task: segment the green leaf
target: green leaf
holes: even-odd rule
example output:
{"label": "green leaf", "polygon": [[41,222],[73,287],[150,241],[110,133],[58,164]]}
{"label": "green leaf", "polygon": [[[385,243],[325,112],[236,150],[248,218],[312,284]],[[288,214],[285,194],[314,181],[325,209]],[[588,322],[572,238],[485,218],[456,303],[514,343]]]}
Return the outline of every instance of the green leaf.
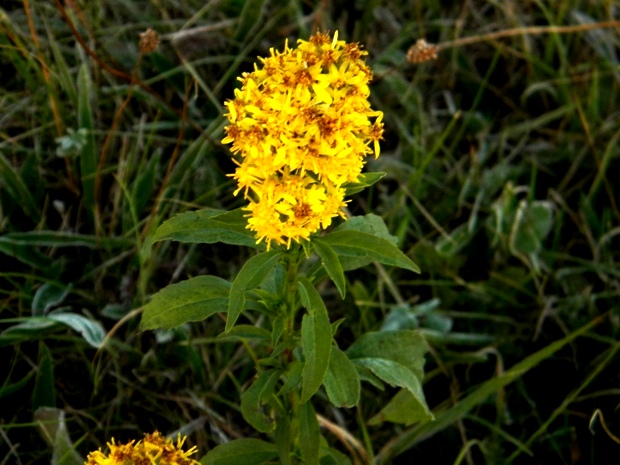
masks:
{"label": "green leaf", "polygon": [[219,445],[212,449],[207,454],[201,461],[201,465],[259,465],[278,456],[278,450],[275,445],[258,439],[247,438],[243,438]]}
{"label": "green leaf", "polygon": [[133,184],[131,196],[136,214],[140,217],[147,206],[150,199],[152,199],[156,185],[157,177],[157,169],[159,168],[161,160],[161,150],[156,150],[153,154],[149,156],[145,164],[138,170],[136,178]]}
{"label": "green leaf", "polygon": [[95,203],[95,179],[98,163],[98,152],[95,144],[93,116],[91,111],[92,105],[91,100],[93,96],[92,82],[86,62],[80,68],[78,74],[78,108],[77,117],[79,126],[78,130],[82,129],[86,131],[86,143],[83,145],[80,160],[80,165],[84,202],[89,207],[94,207]]}
{"label": "green leaf", "polygon": [[277,394],[278,396],[282,396],[286,394],[294,389],[301,383],[302,379],[302,372],[304,367],[304,363],[300,361],[296,360],[289,364],[288,369],[286,376],[287,376],[284,384]]}
{"label": "green leaf", "polygon": [[[406,423],[410,424],[420,421],[424,421],[434,418],[427,406],[421,384],[421,380],[408,369],[405,366],[391,360],[379,358],[361,358],[355,359],[355,363],[369,369],[378,377],[390,385],[405,388],[410,394],[414,398],[411,402],[409,413],[413,415],[412,417],[407,419]],[[415,408],[411,407],[415,402]]]}
{"label": "green leaf", "polygon": [[363,216],[355,216],[350,218],[338,226],[334,231],[348,231],[352,230],[367,233],[386,240],[396,246],[397,246],[398,241],[397,237],[392,235],[387,228],[383,219],[379,216],[371,213]]}
{"label": "green leaf", "polygon": [[41,285],[35,293],[32,304],[32,316],[43,316],[54,306],[62,303],[68,294],[70,287],[48,282]]}
{"label": "green leaf", "polygon": [[284,315],[279,315],[272,320],[272,324],[271,343],[272,347],[275,347],[280,339],[283,333],[285,328],[286,318]]}
{"label": "green leaf", "polygon": [[321,260],[323,266],[336,286],[342,298],[345,299],[346,289],[346,283],[343,270],[337,255],[331,247],[315,237],[312,241],[314,249]]}
{"label": "green leaf", "polygon": [[405,417],[407,423],[428,420],[432,417],[425,400],[422,388],[424,355],[428,348],[423,336],[418,331],[404,330],[398,331],[386,331],[366,333],[353,344],[347,351],[349,358],[357,365],[369,370],[376,376],[390,385],[405,388],[413,397],[407,405],[407,410],[398,418],[394,412],[398,405],[391,405],[386,412],[382,411],[374,420],[379,422],[383,418],[389,419],[394,418],[401,420]]}
{"label": "green leaf", "polygon": [[50,313],[46,318],[49,320],[63,324],[71,328],[80,334],[85,341],[94,348],[101,348],[105,339],[105,331],[99,322],[87,318],[82,315],[68,312],[61,313]]}
{"label": "green leaf", "polygon": [[132,241],[125,239],[113,237],[98,237],[94,235],[76,234],[57,231],[41,230],[36,231],[20,232],[10,233],[0,237],[1,242],[30,247],[38,246],[45,247],[80,247],[99,248],[103,247],[120,248],[126,248],[133,245]]}
{"label": "green leaf", "polygon": [[326,243],[331,246],[338,255],[369,258],[383,264],[400,267],[406,269],[419,273],[420,271],[419,267],[395,246],[387,240],[367,233],[351,230],[332,231],[321,239]]}
{"label": "green leaf", "polygon": [[217,336],[217,339],[252,339],[269,340],[271,337],[271,335],[266,329],[249,325],[238,325],[233,327],[229,333],[222,333]]}
{"label": "green leaf", "polygon": [[360,394],[360,380],[355,366],[343,351],[334,346],[331,351],[328,369],[323,380],[323,383],[330,401],[335,407],[352,407],[356,405],[359,400]]}
{"label": "green leaf", "polygon": [[228,212],[220,210],[205,209],[192,212],[179,213],[159,226],[153,237],[153,242],[165,240],[173,240],[186,243],[212,243],[221,242],[234,245],[240,245],[264,249],[264,245],[256,244],[256,238],[253,232],[247,229],[247,219],[243,210],[239,209]]}
{"label": "green leaf", "polygon": [[50,465],[83,465],[85,462],[84,458],[75,450],[75,446],[72,442],[66,424],[64,411],[53,407],[40,407],[34,413],[34,419],[40,433],[46,443],[51,446],[53,450]]}
{"label": "green leaf", "polygon": [[[381,327],[381,331],[411,329],[415,329],[422,325],[427,329],[436,330],[447,334],[452,328],[452,319],[444,315],[437,311],[440,305],[440,300],[435,298],[420,303],[414,306],[407,304],[395,305],[386,316]],[[424,333],[425,338],[428,340],[426,333]]]}
{"label": "green leaf", "polygon": [[[397,237],[390,234],[382,218],[374,214],[369,214],[364,216],[356,216],[349,219],[340,225],[331,232],[348,231],[357,231],[373,235],[389,242],[396,246],[398,241]],[[350,256],[338,254],[339,261],[343,270],[346,271],[357,269],[372,263],[373,258],[367,255]]]}
{"label": "green leaf", "polygon": [[38,223],[40,218],[40,209],[37,203],[33,197],[30,189],[27,184],[19,173],[5,157],[0,152],[0,183],[14,201],[15,205],[19,205],[31,218],[33,222]]}
{"label": "green leaf", "polygon": [[278,448],[280,461],[281,465],[291,465],[291,425],[288,416],[283,416],[278,418],[274,436],[275,441]]}
{"label": "green leaf", "polygon": [[434,417],[429,411],[425,402],[421,402],[419,398],[414,395],[407,389],[401,389],[380,412],[369,420],[369,425],[377,425],[385,421],[404,424],[408,426],[414,423],[428,421]]}
{"label": "green leaf", "polygon": [[317,417],[311,402],[306,402],[299,407],[299,445],[301,456],[303,463],[307,465],[318,464],[319,457],[320,435]]}
{"label": "green leaf", "polygon": [[419,327],[419,313],[415,312],[415,307],[413,308],[407,304],[395,305],[384,318],[381,328],[382,331],[388,330],[392,330],[415,329]]}
{"label": "green leaf", "polygon": [[360,192],[366,188],[374,184],[384,177],[387,174],[384,172],[371,172],[367,173],[364,173],[359,176],[357,182],[348,183],[344,185],[345,191],[345,196],[349,196],[354,194]]}
{"label": "green leaf", "polygon": [[496,343],[496,336],[482,333],[464,333],[451,331],[446,333],[431,329],[425,328],[421,328],[420,331],[428,341],[430,341],[435,345],[457,344],[460,345],[476,345],[480,346],[489,345]]}
{"label": "green leaf", "polygon": [[423,336],[419,331],[409,330],[400,330],[398,331],[389,331],[369,332],[363,335],[348,348],[346,353],[350,359],[365,358],[369,357],[376,358],[381,358],[393,361],[404,366],[417,376],[419,380],[422,380],[424,373],[423,367],[425,362],[424,356],[428,349],[427,344]]}
{"label": "green leaf", "polygon": [[[268,277],[261,285],[261,289],[252,289],[250,294],[246,295],[246,299],[250,300],[251,299],[257,302],[262,307],[262,311],[268,312],[272,315],[276,315],[280,313],[280,306],[283,304],[282,295],[271,292],[264,289],[267,285]],[[279,267],[277,265],[270,274],[270,276],[274,274]]]}
{"label": "green leaf", "polygon": [[0,253],[8,255],[36,269],[48,271],[54,263],[50,257],[42,254],[30,246],[16,243],[6,236],[0,236]]}
{"label": "green leaf", "polygon": [[381,391],[385,391],[385,386],[383,382],[378,378],[368,369],[360,365],[356,365],[356,367],[360,380],[367,382],[371,384]]}
{"label": "green leaf", "polygon": [[329,364],[332,342],[331,327],[326,308],[318,292],[306,277],[300,277],[298,281],[301,300],[308,313],[303,316],[301,330],[301,344],[305,360],[302,375],[302,392],[300,402],[303,403],[309,400],[318,390],[322,383]]}
{"label": "green leaf", "polygon": [[[20,380],[14,383],[4,385],[0,387],[0,399],[4,397],[8,396],[22,389],[29,381],[35,373],[35,371],[31,370]],[[8,377],[4,382],[7,383],[8,381]]]}
{"label": "green leaf", "polygon": [[320,447],[320,465],[351,465],[351,461],[346,455],[339,451],[335,449],[326,447]]}
{"label": "green leaf", "polygon": [[27,317],[16,320],[21,322],[7,328],[0,333],[0,348],[9,345],[13,345],[22,341],[31,341],[43,338],[45,335],[45,331],[49,328],[57,327],[57,323],[48,319],[47,317]]}
{"label": "green leaf", "polygon": [[366,256],[361,256],[357,257],[340,255],[339,258],[343,271],[349,271],[365,267],[373,262],[373,259]]}
{"label": "green leaf", "polygon": [[162,328],[169,329],[183,324],[190,321],[201,321],[218,312],[226,312],[228,305],[228,297],[231,287],[230,282],[215,276],[198,276],[169,286],[154,294],[150,302],[144,306],[140,327],[143,330]]}
{"label": "green leaf", "polygon": [[30,340],[44,337],[45,333],[43,330],[56,327],[60,324],[67,326],[79,333],[88,344],[95,348],[101,348],[105,339],[105,331],[99,322],[91,320],[81,315],[68,312],[51,313],[44,317],[37,317],[17,318],[16,321],[23,321],[23,322],[5,329],[0,335],[0,346],[2,346],[24,340]]}
{"label": "green leaf", "polygon": [[273,395],[274,388],[280,376],[280,372],[276,370],[269,370],[261,373],[251,386],[241,394],[241,411],[244,418],[248,423],[258,431],[265,433],[272,432],[276,425],[274,419],[263,411],[264,405],[267,404]]}
{"label": "green leaf", "polygon": [[523,199],[519,204],[513,225],[510,238],[510,248],[513,253],[522,254],[526,255],[539,253],[542,248],[542,242],[549,232],[553,222],[553,205],[549,202],[541,201],[537,201],[529,203]]}
{"label": "green leaf", "polygon": [[40,407],[56,407],[56,393],[54,383],[54,369],[52,356],[50,351],[44,343],[40,341],[39,346],[37,373],[32,397],[33,411]]}
{"label": "green leaf", "polygon": [[245,292],[258,286],[269,275],[271,270],[277,263],[281,256],[281,253],[273,251],[261,253],[254,256],[247,261],[238,274],[232,284],[230,291],[227,321],[226,324],[226,332],[230,331],[234,325],[245,305]]}
{"label": "green leaf", "polygon": [[291,343],[295,341],[282,341],[277,344],[273,349],[270,355],[270,360],[274,361],[280,357],[285,351],[290,351],[294,349],[294,348]]}
{"label": "green leaf", "polygon": [[420,380],[405,366],[391,360],[380,358],[369,358],[360,358],[354,359],[355,363],[368,369],[385,382],[391,385],[405,388],[417,395],[423,396]]}

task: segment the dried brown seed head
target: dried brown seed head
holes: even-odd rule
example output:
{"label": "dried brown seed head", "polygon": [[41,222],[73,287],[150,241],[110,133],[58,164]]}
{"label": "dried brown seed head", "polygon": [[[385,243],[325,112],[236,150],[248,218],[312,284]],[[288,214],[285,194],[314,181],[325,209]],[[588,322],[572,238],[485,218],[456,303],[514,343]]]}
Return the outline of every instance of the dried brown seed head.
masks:
{"label": "dried brown seed head", "polygon": [[409,50],[407,54],[407,60],[412,63],[416,64],[437,59],[438,48],[436,45],[427,43],[424,39],[419,39]]}
{"label": "dried brown seed head", "polygon": [[152,28],[148,28],[145,32],[141,33],[139,42],[140,50],[141,54],[145,55],[150,53],[154,51],[158,47],[160,40],[158,34]]}

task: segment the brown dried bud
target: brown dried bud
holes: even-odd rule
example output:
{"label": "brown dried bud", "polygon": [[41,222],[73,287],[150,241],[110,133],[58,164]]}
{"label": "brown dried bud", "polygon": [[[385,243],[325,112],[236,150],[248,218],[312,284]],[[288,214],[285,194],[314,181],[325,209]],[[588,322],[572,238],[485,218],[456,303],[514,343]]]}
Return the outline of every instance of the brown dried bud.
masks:
{"label": "brown dried bud", "polygon": [[438,48],[436,45],[427,43],[424,39],[419,39],[409,50],[407,54],[407,60],[412,63],[416,64],[437,59]]}
{"label": "brown dried bud", "polygon": [[158,35],[152,28],[148,28],[145,32],[141,33],[139,42],[140,50],[141,54],[145,55],[150,53],[154,51],[158,47],[160,40]]}

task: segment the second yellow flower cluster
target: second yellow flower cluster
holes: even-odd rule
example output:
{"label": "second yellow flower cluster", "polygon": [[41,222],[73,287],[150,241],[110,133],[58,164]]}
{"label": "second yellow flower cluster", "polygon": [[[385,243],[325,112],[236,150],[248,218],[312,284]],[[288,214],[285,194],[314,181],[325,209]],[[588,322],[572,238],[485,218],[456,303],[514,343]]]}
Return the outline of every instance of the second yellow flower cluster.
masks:
{"label": "second yellow flower cluster", "polygon": [[164,438],[162,434],[156,431],[154,433],[146,434],[144,438],[136,443],[135,441],[131,441],[125,444],[116,444],[114,440],[108,443],[109,453],[105,454],[100,450],[92,452],[88,455],[87,459],[84,465],[137,465],[141,464],[148,465],[201,465],[198,461],[188,458],[198,451],[195,446],[187,451],[181,449],[186,438],[178,435],[176,446],[171,439]]}

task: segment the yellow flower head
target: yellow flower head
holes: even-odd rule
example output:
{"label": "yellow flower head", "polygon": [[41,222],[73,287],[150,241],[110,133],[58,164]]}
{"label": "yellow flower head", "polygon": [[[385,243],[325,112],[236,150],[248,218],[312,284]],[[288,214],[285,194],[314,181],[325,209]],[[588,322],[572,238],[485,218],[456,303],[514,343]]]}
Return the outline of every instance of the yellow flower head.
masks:
{"label": "yellow flower head", "polygon": [[176,444],[170,439],[165,439],[159,432],[155,431],[154,433],[145,435],[144,439],[136,443],[132,441],[126,444],[116,444],[113,438],[108,444],[110,452],[106,455],[100,450],[92,452],[88,455],[87,460],[84,465],[199,465],[198,461],[188,458],[197,451],[196,447],[193,447],[187,451],[182,451],[182,446],[186,438],[179,435]]}
{"label": "yellow flower head", "polygon": [[241,76],[242,88],[235,90],[235,99],[225,102],[228,112],[226,116],[230,122],[223,143],[232,143],[231,150],[242,157],[233,176],[239,185],[236,193],[242,191],[250,203],[248,228],[256,232],[258,241],[265,239],[269,248],[271,241],[289,246],[292,240],[306,239],[317,230],[328,226],[344,205],[344,184],[357,181],[369,153],[379,157],[379,141],[383,135],[382,113],[370,109],[368,84],[373,75],[361,58],[367,54],[356,43],[348,44],[339,40],[337,31],[332,38],[324,33],[315,33],[308,41],[298,40],[298,48],[292,49],[286,44],[283,53],[271,49],[269,58],[259,58],[262,66],[254,65],[254,71]]}

